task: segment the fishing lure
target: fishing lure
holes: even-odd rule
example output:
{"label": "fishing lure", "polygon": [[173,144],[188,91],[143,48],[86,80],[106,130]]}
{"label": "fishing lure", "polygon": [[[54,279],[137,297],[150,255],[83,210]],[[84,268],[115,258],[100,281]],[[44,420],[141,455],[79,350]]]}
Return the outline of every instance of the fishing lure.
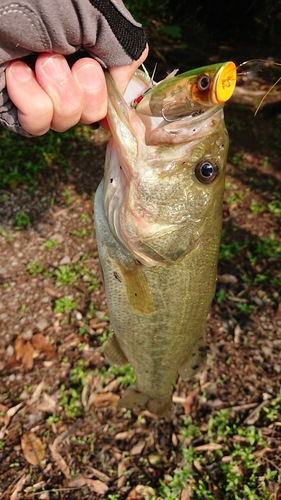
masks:
{"label": "fishing lure", "polygon": [[195,116],[205,111],[204,109],[217,104],[223,104],[231,97],[236,84],[236,67],[234,63],[230,61],[228,62],[210,65],[175,76],[176,70],[169,75],[158,84],[153,84],[143,93],[133,100],[131,105],[138,113],[151,116],[162,117],[168,122],[190,115]]}

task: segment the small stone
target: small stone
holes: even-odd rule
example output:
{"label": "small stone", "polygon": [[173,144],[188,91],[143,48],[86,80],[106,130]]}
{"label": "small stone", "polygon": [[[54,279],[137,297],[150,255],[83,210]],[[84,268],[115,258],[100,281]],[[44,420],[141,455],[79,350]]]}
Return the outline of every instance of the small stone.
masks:
{"label": "small stone", "polygon": [[69,256],[67,255],[68,256],[64,256],[60,261],[60,265],[66,265],[70,264],[71,260]]}
{"label": "small stone", "polygon": [[6,354],[9,358],[10,357],[14,355],[14,349],[13,345],[8,345],[6,349]]}
{"label": "small stone", "polygon": [[98,319],[102,319],[105,315],[105,312],[103,311],[95,311],[95,315]]}
{"label": "small stone", "polygon": [[64,236],[58,233],[54,233],[50,238],[50,240],[54,240],[58,242],[58,243],[62,243],[64,240],[65,239]]}
{"label": "small stone", "polygon": [[75,263],[79,261],[81,257],[82,253],[81,255],[81,252],[79,252],[75,254],[72,259],[72,263]]}
{"label": "small stone", "polygon": [[44,330],[48,327],[49,323],[46,319],[43,318],[36,323],[36,327],[37,327],[39,331],[43,331]]}
{"label": "small stone", "polygon": [[33,335],[33,331],[31,329],[27,329],[27,330],[23,332],[21,336],[22,336],[23,339],[27,341],[31,340],[31,339]]}

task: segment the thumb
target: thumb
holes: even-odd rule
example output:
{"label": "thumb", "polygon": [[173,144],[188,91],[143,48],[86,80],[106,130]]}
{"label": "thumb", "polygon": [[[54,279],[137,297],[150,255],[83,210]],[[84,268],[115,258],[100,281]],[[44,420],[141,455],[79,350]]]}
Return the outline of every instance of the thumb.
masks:
{"label": "thumb", "polygon": [[109,68],[109,71],[116,85],[116,86],[120,93],[124,94],[128,84],[131,79],[133,75],[140,65],[144,62],[147,57],[149,49],[147,44],[146,47],[141,56],[137,61],[132,61],[132,63],[128,65],[124,66],[114,67]]}

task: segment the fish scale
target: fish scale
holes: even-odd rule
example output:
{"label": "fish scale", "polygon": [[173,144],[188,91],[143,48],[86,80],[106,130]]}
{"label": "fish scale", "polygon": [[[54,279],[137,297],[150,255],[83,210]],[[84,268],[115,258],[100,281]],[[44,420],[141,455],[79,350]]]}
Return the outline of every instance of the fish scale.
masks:
{"label": "fish scale", "polygon": [[[181,118],[179,126],[182,139],[173,143],[150,144],[149,134],[175,131],[175,123],[167,124],[145,117],[145,123],[136,110],[124,101],[107,74],[109,102],[108,120],[113,134],[107,150],[104,179],[97,190],[95,200],[95,221],[98,247],[111,323],[114,335],[105,348],[105,356],[110,363],[117,366],[130,362],[136,375],[136,382],[125,391],[119,402],[119,406],[129,408],[144,408],[161,416],[171,415],[172,386],[178,375],[187,380],[204,367],[206,360],[205,324],[215,289],[218,255],[220,243],[225,166],[228,146],[228,135],[224,125],[222,104],[210,107],[194,119],[192,123]],[[212,168],[215,176],[213,182],[206,182],[199,168],[204,167]],[[135,77],[135,84],[149,84],[144,75],[138,72]],[[194,137],[194,126],[199,132]],[[176,186],[171,191],[170,185]]]}

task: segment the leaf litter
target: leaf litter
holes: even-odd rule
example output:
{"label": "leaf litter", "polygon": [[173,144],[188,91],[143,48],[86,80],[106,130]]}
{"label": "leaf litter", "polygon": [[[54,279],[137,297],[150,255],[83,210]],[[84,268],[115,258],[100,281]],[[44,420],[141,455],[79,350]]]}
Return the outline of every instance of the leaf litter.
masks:
{"label": "leaf litter", "polygon": [[[91,143],[90,155],[83,158],[75,148],[69,159],[70,172],[53,167],[35,186],[35,196],[31,198],[24,187],[3,191],[4,199],[1,224],[10,237],[1,232],[0,276],[1,280],[0,316],[1,330],[6,333],[0,338],[0,491],[3,499],[28,500],[35,491],[38,498],[84,499],[117,497],[121,499],[167,498],[177,480],[182,483],[176,498],[183,500],[201,498],[195,488],[203,484],[211,498],[223,500],[226,496],[222,472],[226,466],[247,486],[252,472],[239,456],[233,464],[233,446],[239,446],[240,453],[253,443],[252,456],[259,460],[258,486],[265,482],[269,495],[261,498],[278,500],[280,492],[277,476],[280,472],[281,454],[280,383],[281,323],[280,297],[280,218],[268,210],[257,209],[279,199],[281,180],[279,161],[278,118],[269,121],[262,109],[253,123],[249,109],[236,109],[230,104],[226,110],[232,142],[227,169],[222,256],[219,264],[217,292],[207,324],[209,350],[207,369],[188,383],[179,380],[174,395],[175,412],[171,420],[159,419],[148,412],[126,412],[115,407],[120,394],[130,381],[130,374],[115,374],[103,359],[102,346],[110,334],[107,308],[98,268],[97,250],[92,225],[91,199],[101,177],[105,149]],[[67,256],[73,273],[78,264],[82,270],[74,284],[57,287],[55,271]],[[10,223],[19,206],[30,213],[31,225],[24,230],[17,232]],[[55,312],[56,301],[65,298],[76,307],[70,311]],[[82,224],[88,233],[81,237],[72,235],[85,212],[89,219]],[[30,274],[26,264],[39,260],[38,272]],[[51,241],[53,234],[60,243],[49,248],[42,247],[42,242]],[[65,208],[65,188],[72,192],[73,202]],[[91,288],[88,276],[95,276],[99,286]],[[42,318],[46,319],[44,330],[39,332],[37,326]],[[263,139],[257,152],[256,147],[257,136]],[[193,449],[193,456],[183,458]]]}

